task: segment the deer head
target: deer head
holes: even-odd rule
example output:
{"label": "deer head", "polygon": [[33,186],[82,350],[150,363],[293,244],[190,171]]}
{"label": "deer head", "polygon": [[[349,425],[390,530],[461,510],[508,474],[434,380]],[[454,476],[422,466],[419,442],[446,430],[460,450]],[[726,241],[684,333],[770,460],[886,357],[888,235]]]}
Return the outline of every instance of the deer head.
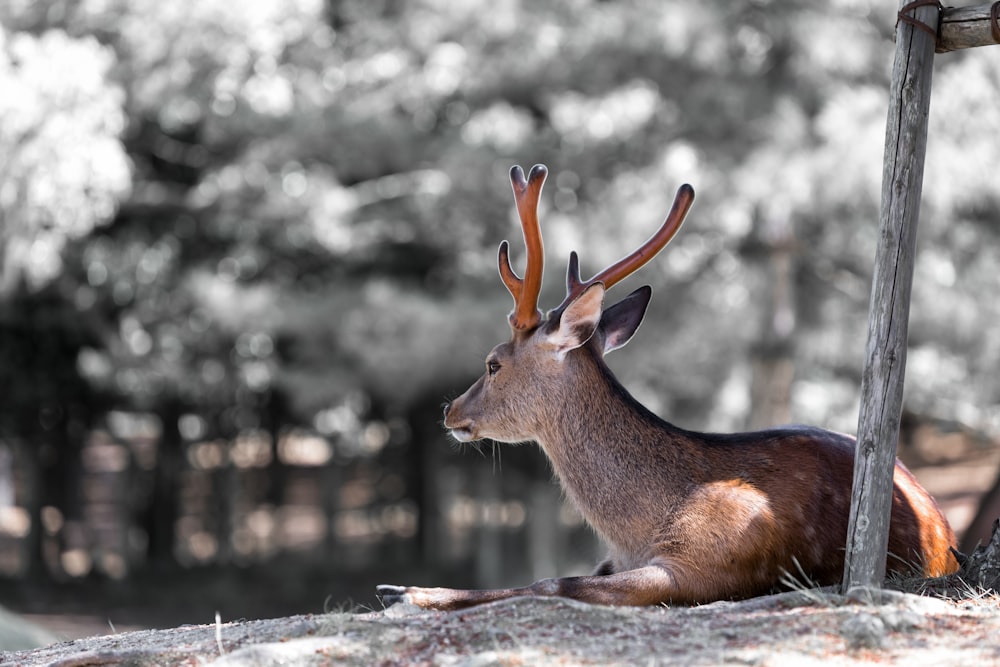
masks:
{"label": "deer head", "polygon": [[490,438],[504,443],[537,439],[560,400],[579,400],[565,394],[568,385],[584,395],[591,383],[586,374],[594,372],[593,364],[582,364],[573,351],[586,351],[592,359],[627,344],[641,322],[651,295],[651,287],[643,286],[609,308],[603,309],[605,291],[640,268],[666,246],[680,227],[695,198],[691,185],[680,186],[671,209],[659,230],[634,252],[585,281],[580,279],[578,255],[570,253],[566,280],[567,292],[563,302],[543,317],[537,306],[542,281],[544,250],[537,213],[538,201],[548,170],[542,165],[534,166],[526,179],[520,166],[512,167],[510,176],[528,256],[523,280],[511,269],[508,241],[501,242],[498,255],[500,277],[515,301],[509,317],[512,339],[495,347],[486,358],[486,373],[462,395],[445,407],[445,425],[459,442]]}

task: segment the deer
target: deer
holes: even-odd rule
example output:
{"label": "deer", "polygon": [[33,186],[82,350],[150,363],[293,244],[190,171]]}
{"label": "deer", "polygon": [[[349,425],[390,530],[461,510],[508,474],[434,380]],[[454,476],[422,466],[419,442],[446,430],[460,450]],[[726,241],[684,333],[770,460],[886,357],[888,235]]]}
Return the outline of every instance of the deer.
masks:
{"label": "deer", "polygon": [[[547,168],[536,164],[526,179],[520,166],[511,168],[510,177],[527,253],[523,279],[512,270],[507,240],[498,250],[499,274],[515,303],[508,318],[512,336],[487,354],[484,373],[466,392],[444,406],[444,426],[460,444],[485,438],[501,443],[536,442],[547,457],[566,497],[608,547],[608,556],[591,575],[544,579],[519,588],[480,590],[381,585],[376,588],[384,606],[406,602],[426,609],[447,611],[519,596],[557,596],[595,604],[626,606],[694,604],[749,598],[779,590],[791,580],[822,586],[839,584],[843,571],[850,508],[855,438],[813,426],[792,425],[741,433],[705,433],[682,429],[653,414],[629,394],[605,363],[604,355],[629,343],[643,319],[652,294],[650,286],[641,287],[605,309],[605,292],[651,260],[675,235],[694,201],[693,187],[681,185],[663,225],[642,246],[586,281],[581,280],[577,252],[569,253],[565,300],[543,317],[537,304],[542,281],[544,251],[537,210]],[[886,572],[935,578],[958,570],[954,532],[933,498],[897,458],[895,464]]]}

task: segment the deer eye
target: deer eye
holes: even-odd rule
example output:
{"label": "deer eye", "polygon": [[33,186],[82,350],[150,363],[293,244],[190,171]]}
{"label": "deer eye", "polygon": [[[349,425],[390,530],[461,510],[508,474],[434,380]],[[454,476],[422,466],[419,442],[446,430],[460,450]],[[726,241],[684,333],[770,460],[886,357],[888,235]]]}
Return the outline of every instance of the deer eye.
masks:
{"label": "deer eye", "polygon": [[501,365],[498,361],[494,360],[490,360],[486,363],[488,375],[493,376],[501,369]]}

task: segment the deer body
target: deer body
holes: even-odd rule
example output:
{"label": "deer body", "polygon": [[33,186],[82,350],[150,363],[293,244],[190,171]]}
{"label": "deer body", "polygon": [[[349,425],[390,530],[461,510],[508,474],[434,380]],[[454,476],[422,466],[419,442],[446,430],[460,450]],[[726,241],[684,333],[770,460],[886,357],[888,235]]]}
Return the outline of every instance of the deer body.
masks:
{"label": "deer body", "polygon": [[[704,602],[761,595],[775,588],[786,574],[825,585],[839,582],[843,569],[855,446],[853,438],[817,428],[798,426],[735,434],[708,434],[682,430],[655,416],[627,393],[604,362],[604,354],[627,343],[642,321],[652,291],[646,286],[604,310],[605,288],[636,269],[635,255],[642,253],[639,264],[649,260],[653,238],[645,247],[586,283],[579,281],[575,255],[571,256],[567,299],[544,320],[535,310],[536,288],[505,270],[506,246],[501,246],[501,274],[515,298],[511,340],[496,347],[486,358],[487,373],[445,409],[445,425],[460,442],[488,438],[501,442],[537,441],[548,457],[564,491],[609,548],[609,557],[592,576],[543,580],[524,588],[481,591],[389,586],[379,587],[384,602],[408,601],[427,608],[452,609],[520,595],[559,595],[596,603],[627,605]],[[890,528],[888,570],[938,576],[958,569],[950,550],[956,539],[934,501],[897,460]],[[526,184],[517,169],[512,175],[526,237],[537,232],[537,222],[522,201],[524,191],[537,198],[545,172],[536,167]],[[676,206],[664,226],[674,228],[655,242],[665,246],[690,204]]]}

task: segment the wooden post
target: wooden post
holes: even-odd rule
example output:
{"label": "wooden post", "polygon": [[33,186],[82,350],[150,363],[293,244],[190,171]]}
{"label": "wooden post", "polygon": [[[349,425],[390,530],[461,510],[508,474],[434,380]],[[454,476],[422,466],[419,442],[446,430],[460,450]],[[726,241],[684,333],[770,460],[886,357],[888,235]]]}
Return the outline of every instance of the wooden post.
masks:
{"label": "wooden post", "polygon": [[909,14],[930,29],[930,33],[903,21],[898,22],[886,133],[878,242],[869,315],[869,329],[862,383],[858,438],[843,585],[845,593],[856,587],[879,588],[885,575],[894,462],[898,437],[906,354],[908,318],[927,131],[935,41],[932,35],[938,23],[938,7],[922,5]]}

